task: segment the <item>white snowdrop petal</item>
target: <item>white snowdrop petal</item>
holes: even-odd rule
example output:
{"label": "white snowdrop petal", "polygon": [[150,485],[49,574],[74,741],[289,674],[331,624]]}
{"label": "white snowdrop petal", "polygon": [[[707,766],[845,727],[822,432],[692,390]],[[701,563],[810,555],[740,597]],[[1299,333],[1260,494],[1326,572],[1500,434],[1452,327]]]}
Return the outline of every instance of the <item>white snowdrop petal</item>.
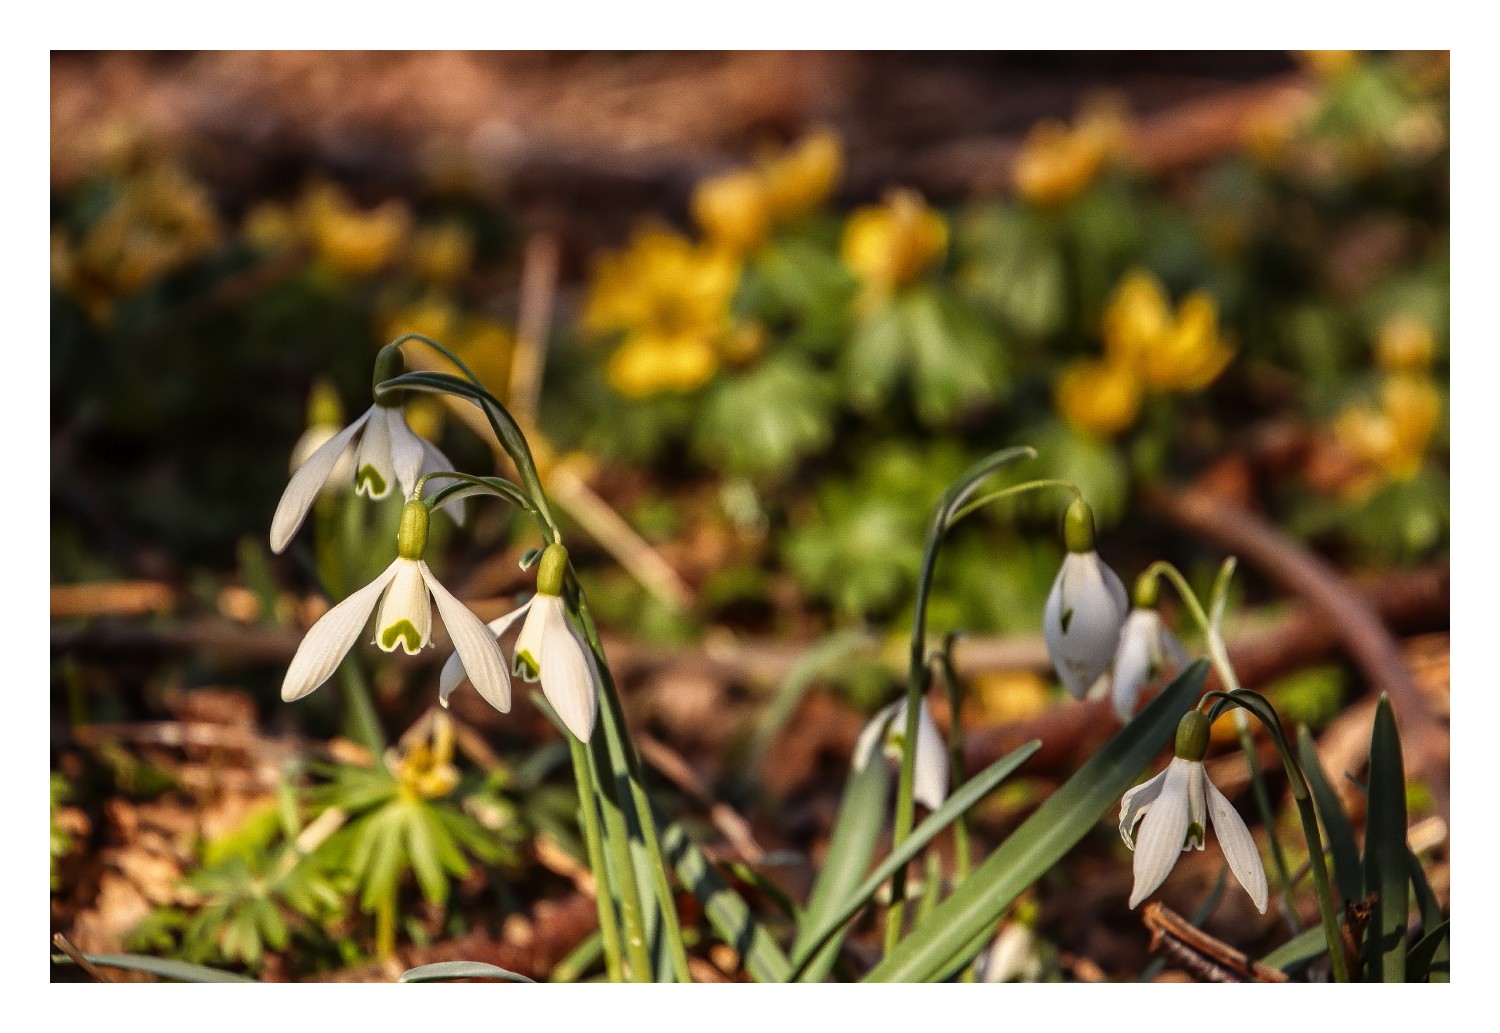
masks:
{"label": "white snowdrop petal", "polygon": [[1190,822],[1187,792],[1190,762],[1175,757],[1166,771],[1166,777],[1160,793],[1141,821],[1137,837],[1133,862],[1134,884],[1128,907],[1133,909],[1160,886],[1177,862]]}
{"label": "white snowdrop petal", "polygon": [[1214,831],[1229,866],[1236,878],[1249,895],[1260,913],[1265,914],[1268,898],[1267,877],[1255,842],[1245,822],[1227,799],[1210,780],[1205,779],[1207,791],[1207,804]]}
{"label": "white snowdrop petal", "polygon": [[1170,669],[1180,670],[1186,667],[1190,662],[1190,656],[1178,637],[1168,628],[1163,623],[1160,627],[1160,648],[1165,665]]}
{"label": "white snowdrop petal", "polygon": [[431,605],[423,572],[425,565],[420,560],[398,559],[396,573],[381,605],[377,620],[376,644],[384,651],[392,652],[399,646],[409,655],[414,655],[431,642]]}
{"label": "white snowdrop petal", "polygon": [[1203,764],[1199,762],[1185,762],[1188,766],[1187,773],[1187,802],[1189,822],[1187,836],[1182,846],[1183,853],[1194,847],[1200,851],[1204,849],[1208,822],[1205,792],[1205,786],[1208,782]]}
{"label": "white snowdrop petal", "polygon": [[398,559],[390,565],[381,575],[334,606],[315,623],[298,647],[284,678],[281,694],[283,701],[291,702],[308,694],[320,686],[334,671],[358,638],[381,594],[396,575]]}
{"label": "white snowdrop petal", "polygon": [[539,681],[543,642],[552,624],[559,619],[564,621],[561,597],[539,594],[532,601],[531,606],[516,641],[511,669],[512,674],[521,677],[528,682]]}
{"label": "white snowdrop petal", "polygon": [[898,714],[904,707],[904,701],[899,700],[876,712],[861,730],[856,742],[852,759],[852,767],[857,771],[863,771],[871,756],[876,753],[886,734],[888,725],[898,719]]}
{"label": "white snowdrop petal", "polygon": [[[441,705],[447,707],[450,694],[460,686],[467,677],[460,655],[455,651],[448,659],[441,670],[439,682],[439,700]],[[530,600],[521,606],[486,625],[491,635],[497,639],[503,635],[513,623],[522,617],[530,608]]]}
{"label": "white snowdrop petal", "polygon": [[598,695],[591,656],[582,642],[567,624],[565,615],[561,624],[549,624],[542,646],[541,665],[541,682],[544,694],[570,732],[581,741],[587,742],[592,735],[597,717]]}
{"label": "white snowdrop petal", "polygon": [[[423,460],[419,477],[440,471],[452,471],[456,468],[440,449],[425,439],[418,438],[423,451]],[[443,504],[442,509],[458,526],[463,526],[465,515],[465,505],[461,493]],[[424,495],[429,495],[455,482],[450,478],[437,478],[428,482]]]}
{"label": "white snowdrop petal", "polygon": [[949,760],[944,742],[934,722],[929,705],[924,698],[919,709],[918,729],[914,765],[914,798],[933,811],[941,807],[947,796],[949,783]]}
{"label": "white snowdrop petal", "polygon": [[356,460],[355,480],[357,492],[374,499],[385,498],[395,485],[395,474],[391,456],[389,409],[378,405],[371,408],[367,427],[360,442]]}
{"label": "white snowdrop petal", "polygon": [[370,414],[368,410],[347,427],[315,450],[292,474],[279,502],[271,523],[270,542],[273,553],[280,554],[301,525],[318,494],[328,482],[339,465],[340,459],[369,420]]}
{"label": "white snowdrop petal", "polygon": [[410,498],[421,475],[425,457],[424,448],[426,442],[411,429],[401,407],[392,407],[385,410],[388,423],[391,461],[394,476],[404,498]]}
{"label": "white snowdrop petal", "polygon": [[1114,656],[1128,603],[1119,579],[1094,552],[1067,554],[1049,593],[1043,616],[1044,635],[1054,667],[1065,686],[1075,699],[1082,699],[1109,668]]}
{"label": "white snowdrop petal", "polygon": [[1134,610],[1127,619],[1122,630],[1113,666],[1111,699],[1115,714],[1122,723],[1128,722],[1135,713],[1141,690],[1150,678],[1152,641],[1158,629],[1154,611]]}
{"label": "white snowdrop petal", "polygon": [[1147,781],[1127,791],[1122,798],[1119,825],[1119,830],[1125,845],[1133,850],[1135,848],[1134,833],[1136,825],[1159,796],[1165,783],[1168,769],[1164,770]]}
{"label": "white snowdrop petal", "polygon": [[440,583],[424,562],[418,561],[422,577],[431,593],[464,671],[482,697],[500,712],[508,712],[511,705],[511,684],[503,656],[494,633]]}

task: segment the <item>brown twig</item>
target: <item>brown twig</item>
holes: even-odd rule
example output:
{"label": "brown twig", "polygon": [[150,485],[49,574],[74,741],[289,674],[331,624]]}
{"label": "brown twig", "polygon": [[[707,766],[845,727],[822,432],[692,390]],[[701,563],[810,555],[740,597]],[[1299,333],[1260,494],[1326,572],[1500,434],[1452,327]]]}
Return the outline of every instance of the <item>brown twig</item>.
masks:
{"label": "brown twig", "polygon": [[1151,934],[1150,949],[1168,957],[1202,980],[1214,982],[1288,982],[1286,974],[1262,964],[1189,923],[1186,919],[1159,902],[1152,902],[1142,911],[1142,921]]}
{"label": "brown twig", "polygon": [[86,957],[62,932],[53,934],[53,944],[66,955],[96,982],[106,983],[113,981],[91,962]]}

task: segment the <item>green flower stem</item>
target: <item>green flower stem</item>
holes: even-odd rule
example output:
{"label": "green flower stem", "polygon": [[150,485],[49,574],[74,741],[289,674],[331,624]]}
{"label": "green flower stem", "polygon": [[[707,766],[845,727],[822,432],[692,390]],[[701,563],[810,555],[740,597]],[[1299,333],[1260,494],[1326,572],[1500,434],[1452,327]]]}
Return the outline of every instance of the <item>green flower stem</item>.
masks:
{"label": "green flower stem", "polygon": [[[957,637],[951,633],[945,639],[944,647],[938,658],[939,670],[947,689],[950,709],[949,747],[950,753],[950,793],[958,790],[964,782],[964,743],[961,716],[962,696],[961,687],[952,658],[952,649]],[[968,815],[966,811],[956,819],[953,826],[955,861],[954,890],[963,884],[970,874],[971,863]],[[960,978],[961,982],[975,982],[973,966],[965,966]]]}
{"label": "green flower stem", "polygon": [[619,902],[623,928],[625,952],[629,962],[629,976],[632,982],[653,982],[653,974],[646,938],[642,903],[634,875],[629,846],[629,833],[615,781],[604,777],[604,769],[610,766],[606,746],[602,737],[595,735],[589,755],[591,787],[598,799],[604,820],[604,843],[615,878],[611,884]]}
{"label": "green flower stem", "polygon": [[1348,982],[1349,978],[1323,844],[1309,787],[1301,768],[1285,738],[1275,709],[1262,695],[1245,690],[1230,693],[1213,691],[1204,698],[1217,700],[1208,716],[1211,721],[1219,715],[1223,706],[1233,706],[1247,710],[1259,720],[1271,736],[1281,758],[1298,811],[1310,857],[1309,863],[1313,874],[1323,929],[1336,982]]}
{"label": "green flower stem", "polygon": [[575,599],[576,613],[595,658],[600,675],[603,723],[612,746],[619,751],[639,828],[650,861],[651,875],[663,918],[663,932],[675,976],[679,982],[692,982],[679,918],[651,802],[644,785],[642,763],[629,735],[619,694],[606,660],[595,622],[576,574],[569,566],[570,581],[577,588]]}
{"label": "green flower stem", "polygon": [[[1255,747],[1248,719],[1242,710],[1236,709],[1234,717],[1239,744],[1247,765],[1256,806],[1265,828],[1281,900],[1279,908],[1293,935],[1301,931],[1294,902],[1294,887],[1277,827],[1275,811]],[[1242,691],[1218,626],[1203,609],[1186,579],[1173,564],[1158,560],[1147,568],[1146,576],[1163,576],[1169,581],[1203,633],[1210,659],[1224,686],[1231,694]],[[1227,572],[1232,572],[1232,563],[1226,563],[1226,574],[1219,579],[1222,586],[1227,588]],[[1217,594],[1222,599],[1222,588]]]}
{"label": "green flower stem", "polygon": [[949,526],[955,524],[969,514],[990,504],[1029,491],[1048,488],[1059,488],[1069,491],[1075,499],[1082,499],[1081,491],[1070,482],[1056,479],[1037,479],[1004,488],[971,501],[958,508],[952,515],[949,521]]}
{"label": "green flower stem", "polygon": [[625,982],[622,958],[622,947],[612,888],[605,863],[601,834],[597,795],[589,774],[589,758],[586,748],[577,738],[564,732],[570,748],[578,795],[580,823],[584,831],[587,855],[593,877],[603,951],[609,980],[616,983]]}
{"label": "green flower stem", "polygon": [[376,931],[375,952],[377,959],[386,959],[394,956],[396,943],[396,921],[397,913],[396,890],[394,884],[390,891],[379,902],[376,913]]}
{"label": "green flower stem", "polygon": [[[973,492],[1000,468],[1019,459],[1033,458],[1037,453],[1028,446],[1018,446],[993,453],[973,465],[945,491],[934,510],[925,536],[923,557],[916,590],[906,691],[905,728],[893,826],[892,850],[898,849],[911,833],[914,816],[914,770],[920,698],[927,687],[928,669],[926,654],[927,609],[939,550],[946,534],[962,516],[978,508],[969,504]],[[900,940],[904,922],[905,866],[892,875],[890,907],[887,914],[885,953],[890,954]],[[1035,481],[1005,489],[984,498],[988,501],[1063,482]]]}

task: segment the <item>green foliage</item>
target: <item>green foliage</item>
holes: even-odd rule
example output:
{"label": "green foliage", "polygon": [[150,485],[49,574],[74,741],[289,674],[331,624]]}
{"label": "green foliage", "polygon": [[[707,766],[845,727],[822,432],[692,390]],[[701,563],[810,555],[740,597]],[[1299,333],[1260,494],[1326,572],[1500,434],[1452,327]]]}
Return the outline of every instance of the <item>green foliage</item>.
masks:
{"label": "green foliage", "polygon": [[70,791],[67,781],[60,773],[53,772],[50,776],[49,785],[49,876],[51,889],[55,892],[58,888],[57,860],[71,852],[73,846],[72,836],[58,825],[57,819],[59,807],[69,798]]}
{"label": "green foliage", "polygon": [[722,379],[709,393],[694,437],[694,449],[702,459],[732,475],[787,476],[801,458],[827,447],[832,437],[831,415],[835,392],[809,363],[791,354],[768,359],[742,375]]}

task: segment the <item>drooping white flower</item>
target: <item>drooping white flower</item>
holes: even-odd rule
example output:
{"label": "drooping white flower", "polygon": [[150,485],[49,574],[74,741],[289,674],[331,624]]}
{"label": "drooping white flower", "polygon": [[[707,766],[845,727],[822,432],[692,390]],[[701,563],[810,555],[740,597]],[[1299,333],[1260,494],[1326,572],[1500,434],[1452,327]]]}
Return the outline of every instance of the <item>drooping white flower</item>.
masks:
{"label": "drooping white flower", "polygon": [[1254,839],[1242,818],[1207,776],[1202,760],[1208,742],[1208,720],[1195,710],[1184,717],[1178,731],[1176,756],[1162,773],[1127,792],[1122,799],[1119,828],[1123,840],[1134,853],[1134,885],[1128,905],[1133,909],[1162,884],[1181,854],[1191,848],[1203,849],[1208,828],[1212,825],[1231,871],[1262,914],[1266,911],[1268,890],[1266,876]]}
{"label": "drooping white flower", "polygon": [[293,701],[311,693],[330,677],[356,641],[378,605],[375,641],[383,651],[393,652],[398,646],[411,656],[431,643],[433,601],[470,677],[483,697],[503,713],[510,709],[511,687],[503,655],[485,624],[442,586],[422,559],[426,543],[428,514],[424,503],[414,499],[404,506],[398,539],[398,558],[369,584],[351,594],[321,617],[302,640],[285,676],[281,693],[283,701]]}
{"label": "drooping white flower", "polygon": [[1156,610],[1137,606],[1126,618],[1109,675],[1112,706],[1115,713],[1122,722],[1127,722],[1135,713],[1142,688],[1168,668],[1179,669],[1187,665],[1188,655],[1175,635],[1165,624]]}
{"label": "drooping white flower", "polygon": [[1044,970],[1044,963],[1039,939],[1030,925],[1020,921],[1006,921],[990,948],[980,962],[980,980],[985,983],[1034,982],[1041,980]]}
{"label": "drooping white flower", "polygon": [[[524,614],[525,622],[516,641],[512,672],[528,682],[540,682],[543,693],[569,731],[581,741],[589,741],[597,719],[599,684],[592,651],[568,620],[561,595],[567,566],[567,550],[556,542],[545,549],[538,564],[537,594],[528,602],[488,625],[492,638],[498,638]],[[467,659],[456,653],[445,665],[440,676],[439,700],[446,706],[449,695],[463,680],[467,671]]]}
{"label": "drooping white flower", "polygon": [[1043,633],[1057,675],[1074,698],[1083,699],[1111,666],[1129,605],[1126,591],[1118,576],[1094,552],[1093,517],[1087,505],[1078,499],[1070,506],[1065,521],[1065,540],[1068,552],[1048,596],[1043,615]]}
{"label": "drooping white flower", "polygon": [[[270,542],[273,553],[280,554],[300,527],[319,492],[336,483],[351,484],[357,492],[379,500],[398,485],[404,498],[410,498],[419,479],[426,474],[453,469],[449,460],[439,449],[413,432],[400,405],[377,402],[346,427],[330,435],[325,426],[333,421],[322,417],[299,440],[293,454],[294,470],[279,502],[271,524]],[[402,360],[399,347],[388,345],[377,354],[373,381],[378,384],[400,373]],[[463,521],[463,500],[455,498],[443,508],[460,525]],[[317,440],[317,448],[306,447]]]}
{"label": "drooping white flower", "polygon": [[[935,811],[946,800],[949,784],[949,760],[944,742],[934,723],[926,698],[920,703],[914,762],[913,798]],[[904,735],[906,727],[906,702],[903,698],[879,710],[862,729],[855,746],[852,763],[856,771],[863,771],[878,746],[886,761],[898,768],[902,760]]]}

